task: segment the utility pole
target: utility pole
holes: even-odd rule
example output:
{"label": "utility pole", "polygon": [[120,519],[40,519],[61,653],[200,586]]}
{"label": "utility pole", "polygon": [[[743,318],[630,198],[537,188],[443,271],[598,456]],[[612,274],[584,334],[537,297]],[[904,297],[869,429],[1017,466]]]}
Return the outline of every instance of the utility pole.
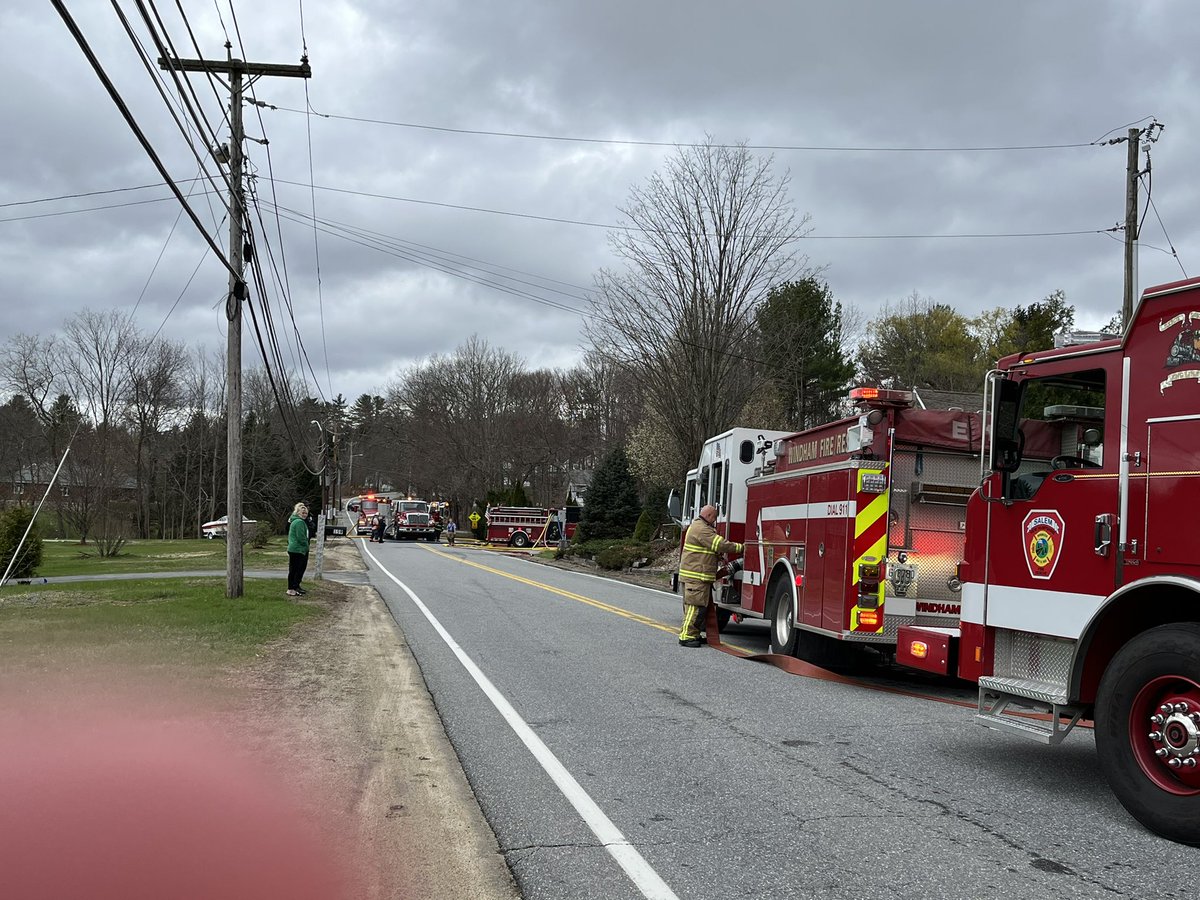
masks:
{"label": "utility pole", "polygon": [[227,566],[226,598],[237,598],[244,594],[242,483],[242,372],[241,351],[242,325],[241,304],[247,297],[246,283],[241,274],[244,266],[242,221],[245,210],[242,177],[243,154],[242,99],[243,77],[257,78],[264,76],[311,78],[311,69],[305,57],[300,66],[250,63],[231,57],[231,43],[226,41],[227,60],[222,62],[199,59],[158,58],[160,69],[228,74],[231,93],[229,121],[231,132],[229,151],[230,199],[230,260],[232,268],[226,305],[227,327]]}
{"label": "utility pole", "polygon": [[[1155,143],[1161,135],[1164,125],[1155,119],[1146,128],[1129,128],[1126,139],[1114,138],[1106,143],[1117,143],[1124,139],[1127,143],[1126,208],[1124,231],[1124,289],[1122,307],[1122,331],[1128,328],[1132,315],[1137,292],[1137,255],[1139,194],[1138,185],[1141,176],[1150,172],[1150,144]],[[1147,157],[1146,170],[1140,169],[1140,153],[1144,140]]]}
{"label": "utility pole", "polygon": [[338,432],[334,430],[332,441],[333,464],[335,473],[335,483],[333,495],[333,512],[336,524],[336,518],[341,507],[342,496],[341,483],[341,473],[340,468]]}
{"label": "utility pole", "polygon": [[1138,204],[1139,156],[1140,141],[1142,132],[1141,128],[1130,128],[1127,137],[1127,176],[1126,209],[1124,233],[1124,288],[1122,310],[1122,331],[1128,328],[1132,315],[1137,282],[1137,226]]}

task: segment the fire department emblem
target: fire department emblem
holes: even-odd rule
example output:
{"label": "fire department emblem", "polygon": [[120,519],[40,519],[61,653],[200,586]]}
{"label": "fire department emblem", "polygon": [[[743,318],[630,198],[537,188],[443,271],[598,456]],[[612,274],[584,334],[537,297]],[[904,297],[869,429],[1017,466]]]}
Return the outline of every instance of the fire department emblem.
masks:
{"label": "fire department emblem", "polygon": [[1052,577],[1062,550],[1066,522],[1056,510],[1036,510],[1029,513],[1023,521],[1022,531],[1026,562],[1032,577],[1036,579],[1048,579]]}
{"label": "fire department emblem", "polygon": [[[1200,311],[1192,311],[1186,314],[1181,313],[1164,322],[1160,320],[1159,327],[1160,333],[1179,326],[1181,330],[1175,336],[1164,363],[1164,368],[1178,370],[1168,374],[1160,384],[1160,395],[1178,381],[1193,380],[1200,382],[1200,368],[1196,368],[1200,360],[1200,328],[1196,328],[1200,315]],[[1181,369],[1184,365],[1190,367]]]}

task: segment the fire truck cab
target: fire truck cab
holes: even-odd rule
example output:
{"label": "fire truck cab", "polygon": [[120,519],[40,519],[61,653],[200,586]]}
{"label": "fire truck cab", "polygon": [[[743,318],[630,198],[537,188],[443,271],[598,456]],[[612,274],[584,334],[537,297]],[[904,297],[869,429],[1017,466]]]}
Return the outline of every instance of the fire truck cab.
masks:
{"label": "fire truck cab", "polygon": [[[986,382],[990,419],[981,486],[968,502],[962,581],[962,626],[947,646],[960,676],[979,682],[978,723],[1057,744],[1080,719],[1093,718],[1100,765],[1117,797],[1132,815],[1152,830],[1183,843],[1200,844],[1200,542],[1187,520],[1200,500],[1200,278],[1147,289],[1123,337],[1004,358]],[[899,656],[917,665],[928,661],[926,636],[914,628],[899,635]],[[1043,711],[1042,719],[1007,714],[1015,705]],[[1049,460],[1034,445],[1058,450]]]}

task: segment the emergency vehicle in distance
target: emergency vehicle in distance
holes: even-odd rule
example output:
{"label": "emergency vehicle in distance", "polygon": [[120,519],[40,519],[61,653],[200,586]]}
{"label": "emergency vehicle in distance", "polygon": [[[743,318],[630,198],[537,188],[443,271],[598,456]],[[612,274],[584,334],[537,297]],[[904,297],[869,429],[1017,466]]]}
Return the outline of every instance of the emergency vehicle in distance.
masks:
{"label": "emergency vehicle in distance", "polygon": [[715,588],[722,619],[733,613],[769,620],[772,651],[822,661],[856,643],[895,653],[897,663],[978,683],[977,723],[1057,745],[1082,719],[1093,719],[1100,766],[1117,798],[1145,827],[1181,843],[1200,844],[1200,538],[1187,519],[1200,505],[1200,281],[1199,277],[1146,290],[1123,336],[1005,357],[985,379],[981,412],[917,409],[909,392],[860,389],[852,395],[859,414],[793,435],[737,429],[707,441],[700,465],[690,473],[683,501],[672,496],[671,513],[686,523],[706,501],[719,505],[718,531],[746,545],[742,561]]}
{"label": "emergency vehicle in distance", "polygon": [[378,496],[372,492],[365,495],[351,499],[347,504],[347,511],[353,514],[357,513],[355,528],[355,535],[369,535],[372,529],[371,522],[374,517],[382,516],[386,522],[392,501],[390,497]]}
{"label": "emergency vehicle in distance", "polygon": [[487,525],[486,538],[487,543],[507,544],[520,549],[541,543],[558,543],[564,532],[567,541],[573,537],[578,524],[581,508],[568,506],[561,509],[552,509],[536,507],[488,507],[485,516]]}
{"label": "emergency vehicle in distance", "polygon": [[392,518],[385,535],[397,540],[424,540],[433,542],[438,540],[440,533],[440,524],[433,520],[429,502],[422,500],[398,499],[392,502]]}

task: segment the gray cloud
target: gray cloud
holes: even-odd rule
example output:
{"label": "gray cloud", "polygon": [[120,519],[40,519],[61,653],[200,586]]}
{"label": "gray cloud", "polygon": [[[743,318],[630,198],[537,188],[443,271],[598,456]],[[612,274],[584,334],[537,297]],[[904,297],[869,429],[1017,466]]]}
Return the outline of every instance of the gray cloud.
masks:
{"label": "gray cloud", "polygon": [[[1185,265],[1200,269],[1191,160],[1200,104],[1194,49],[1200,28],[1186,0],[978,4],[955,2],[609,2],[398,3],[382,0],[304,4],[305,34],[315,76],[306,87],[313,109],[327,114],[452,128],[655,141],[718,141],[841,147],[966,147],[1087,142],[1152,114],[1168,126],[1153,152],[1155,204]],[[776,165],[790,172],[795,208],[812,216],[813,233],[800,249],[824,269],[836,296],[868,315],[915,290],[973,314],[997,305],[1029,303],[1061,287],[1078,310],[1080,326],[1099,327],[1119,308],[1122,245],[1103,235],[1027,238],[849,239],[865,235],[1017,233],[1104,229],[1123,218],[1125,148],[1116,146],[1032,152],[774,151]],[[296,319],[323,393],[378,391],[409,366],[432,353],[447,353],[473,332],[537,365],[567,365],[579,357],[579,317],[466,278],[500,281],[470,264],[544,286],[508,285],[575,308],[599,267],[613,264],[603,229],[317,190],[315,215],[359,229],[358,242],[319,232],[321,287],[317,289],[313,227],[282,221],[282,248],[271,208],[264,202],[265,236],[287,271]],[[322,187],[587,222],[616,223],[630,187],[659,167],[671,148],[545,141],[450,133],[247,108],[246,132],[271,144],[248,144],[258,197],[308,216],[314,210],[312,191],[267,180],[310,182]],[[157,175],[51,6],[0,0],[0,29],[11,39],[0,72],[10,89],[0,99],[0,203],[154,183]],[[52,332],[82,307],[134,307],[179,212],[168,202],[0,223],[0,270],[10,315],[4,332]],[[143,329],[191,344],[222,347],[224,271],[210,258],[183,291],[205,248],[186,219],[179,224],[136,312]],[[198,166],[107,4],[71,4],[83,30],[175,178],[192,179]],[[294,64],[302,52],[298,3],[234,4],[248,58]],[[1153,212],[1146,219],[1139,265],[1142,286],[1183,277]],[[237,48],[228,2],[184,4],[207,56],[223,56],[218,6]],[[0,220],[165,196],[161,189],[0,209]],[[292,79],[263,79],[253,87],[256,98],[283,108],[304,109],[306,86]],[[196,196],[196,209],[223,247],[221,198]],[[173,7],[159,3],[181,56],[196,55]],[[207,116],[219,124],[224,114],[206,82],[194,81]],[[377,240],[409,242],[380,251]]]}

